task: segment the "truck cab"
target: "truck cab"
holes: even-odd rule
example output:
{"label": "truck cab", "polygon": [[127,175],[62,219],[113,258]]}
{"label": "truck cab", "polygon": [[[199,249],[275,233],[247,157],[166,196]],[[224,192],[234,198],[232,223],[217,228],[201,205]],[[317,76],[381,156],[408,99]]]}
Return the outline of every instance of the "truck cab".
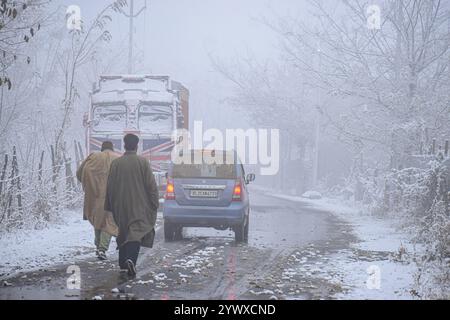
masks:
{"label": "truck cab", "polygon": [[171,152],[175,144],[174,137],[175,129],[189,129],[189,91],[180,83],[172,80],[167,76],[137,75],[108,75],[100,77],[99,82],[94,85],[91,95],[91,101],[89,111],[85,115],[83,122],[86,129],[86,149],[88,154],[93,152],[100,151],[102,143],[107,140],[113,143],[117,155],[122,155],[124,151],[123,140],[124,135],[131,133],[136,134],[140,139],[138,154],[149,160],[160,190],[160,197],[164,195],[166,180],[166,174],[170,160]]}

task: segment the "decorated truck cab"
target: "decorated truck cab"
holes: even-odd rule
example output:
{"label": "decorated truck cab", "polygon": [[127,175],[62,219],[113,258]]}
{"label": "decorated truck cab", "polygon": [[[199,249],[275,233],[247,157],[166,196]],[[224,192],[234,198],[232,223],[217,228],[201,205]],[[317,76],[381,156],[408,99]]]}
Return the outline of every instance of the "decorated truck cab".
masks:
{"label": "decorated truck cab", "polygon": [[189,91],[180,83],[172,80],[167,76],[137,75],[110,75],[101,76],[99,82],[94,85],[91,95],[90,111],[84,115],[84,125],[86,129],[86,149],[88,154],[93,152],[100,151],[102,143],[107,140],[111,141],[114,145],[115,151],[119,156],[124,153],[123,138],[128,132],[138,135],[140,139],[138,154],[148,159],[150,162],[160,189],[160,197],[164,194],[166,182],[165,178],[170,160],[170,154],[174,146],[174,131],[178,129],[189,129]]}

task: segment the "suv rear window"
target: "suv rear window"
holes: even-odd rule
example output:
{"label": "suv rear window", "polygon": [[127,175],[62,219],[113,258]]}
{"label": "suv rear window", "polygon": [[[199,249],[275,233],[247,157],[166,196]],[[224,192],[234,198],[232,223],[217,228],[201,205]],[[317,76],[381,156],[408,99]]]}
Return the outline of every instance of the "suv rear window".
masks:
{"label": "suv rear window", "polygon": [[228,179],[234,179],[237,177],[236,172],[236,166],[233,164],[182,164],[178,165],[173,165],[172,170],[172,174],[173,178],[205,178]]}

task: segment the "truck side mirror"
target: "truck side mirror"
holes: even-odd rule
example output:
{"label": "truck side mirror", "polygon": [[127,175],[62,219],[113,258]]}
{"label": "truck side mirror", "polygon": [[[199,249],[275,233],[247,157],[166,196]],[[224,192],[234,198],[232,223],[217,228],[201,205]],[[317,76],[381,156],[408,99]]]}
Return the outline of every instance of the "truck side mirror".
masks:
{"label": "truck side mirror", "polygon": [[256,175],[251,173],[247,175],[246,179],[246,183],[248,184],[255,181],[256,177]]}

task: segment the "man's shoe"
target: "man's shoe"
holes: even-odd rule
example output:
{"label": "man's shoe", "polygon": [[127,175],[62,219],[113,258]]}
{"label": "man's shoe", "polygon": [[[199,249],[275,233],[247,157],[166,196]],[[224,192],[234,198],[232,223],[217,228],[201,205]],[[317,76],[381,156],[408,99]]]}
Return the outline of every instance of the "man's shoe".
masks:
{"label": "man's shoe", "polygon": [[128,276],[135,278],[137,273],[135,265],[132,260],[128,259],[126,262],[128,272]]}
{"label": "man's shoe", "polygon": [[107,257],[105,252],[103,251],[98,251],[98,252],[97,256],[99,260],[103,261],[107,260]]}

